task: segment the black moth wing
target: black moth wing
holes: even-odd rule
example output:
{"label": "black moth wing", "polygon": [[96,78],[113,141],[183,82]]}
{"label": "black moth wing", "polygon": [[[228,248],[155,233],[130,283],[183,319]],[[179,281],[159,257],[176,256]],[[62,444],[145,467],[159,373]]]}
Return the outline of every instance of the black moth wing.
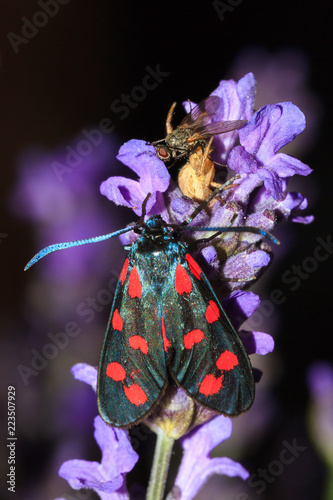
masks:
{"label": "black moth wing", "polygon": [[97,396],[99,411],[105,422],[117,427],[128,427],[137,423],[150,414],[162,396],[167,384],[167,372],[165,355],[161,333],[160,304],[160,289],[152,281],[150,256],[149,252],[140,252],[135,242],[130,250],[119,279],[101,354],[98,377]]}
{"label": "black moth wing", "polygon": [[219,108],[220,100],[219,96],[209,96],[194,107],[183,119],[177,128],[190,128],[204,126],[211,120]]}
{"label": "black moth wing", "polygon": [[174,349],[174,355],[171,359],[169,369],[177,384],[184,388],[190,396],[200,404],[228,416],[235,416],[249,409],[254,401],[254,382],[251,364],[242,343],[219,302],[209,282],[198,265],[187,252],[177,266],[172,277],[172,286],[165,287],[163,298],[163,309],[162,313],[166,335]]}

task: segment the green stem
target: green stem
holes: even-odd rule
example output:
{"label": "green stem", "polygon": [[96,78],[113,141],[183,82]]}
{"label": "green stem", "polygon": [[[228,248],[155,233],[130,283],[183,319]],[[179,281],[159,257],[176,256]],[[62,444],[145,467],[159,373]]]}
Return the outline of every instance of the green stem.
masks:
{"label": "green stem", "polygon": [[153,462],[147,493],[146,500],[162,500],[164,492],[169,466],[174,440],[164,434],[162,430],[158,428],[157,438]]}
{"label": "green stem", "polygon": [[332,500],[333,498],[333,468],[330,464],[327,469],[327,473],[326,482],[324,489],[323,500]]}

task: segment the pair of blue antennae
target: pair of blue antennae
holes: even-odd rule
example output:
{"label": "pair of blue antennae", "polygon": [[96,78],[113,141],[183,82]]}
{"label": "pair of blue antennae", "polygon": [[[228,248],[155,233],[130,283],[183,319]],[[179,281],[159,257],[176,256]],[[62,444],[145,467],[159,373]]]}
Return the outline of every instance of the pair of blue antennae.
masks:
{"label": "pair of blue antennae", "polygon": [[[249,232],[257,234],[267,238],[277,245],[280,242],[270,233],[255,227],[247,227],[243,226],[237,227],[202,227],[190,226],[189,224],[198,214],[203,209],[204,209],[213,198],[222,191],[234,186],[230,184],[239,177],[237,176],[228,181],[222,186],[216,189],[207,199],[200,203],[198,207],[194,211],[183,223],[178,225],[172,224],[165,224],[168,226],[177,230],[198,231],[206,232],[211,231],[217,233],[216,236],[221,233],[230,232],[235,232],[239,233],[244,232]],[[151,195],[149,193],[143,203],[142,210],[142,215],[137,224],[114,232],[99,236],[86,239],[54,244],[43,249],[32,258],[25,267],[24,270],[27,270],[38,261],[50,253],[56,251],[87,244],[100,242],[120,235],[130,231],[139,229],[145,225],[144,218],[147,201]]]}

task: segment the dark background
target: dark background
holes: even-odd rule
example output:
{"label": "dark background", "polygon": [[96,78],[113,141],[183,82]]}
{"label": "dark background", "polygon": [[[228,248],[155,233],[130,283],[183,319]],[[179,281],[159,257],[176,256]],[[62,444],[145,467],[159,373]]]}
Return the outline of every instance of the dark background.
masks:
{"label": "dark background", "polygon": [[[24,339],[26,326],[27,290],[37,271],[23,273],[23,266],[37,250],[33,237],[33,225],[15,216],[8,208],[8,201],[16,182],[18,157],[26,149],[37,146],[52,150],[70,142],[84,127],[97,125],[102,118],[109,117],[115,125],[115,153],[121,143],[132,138],[152,140],[163,137],[165,116],[171,103],[189,98],[197,102],[209,94],[223,77],[232,77],[229,71],[238,52],[249,45],[260,45],[274,54],[279,50],[290,47],[301,49],[308,58],[310,69],[308,84],[322,102],[324,113],[316,144],[302,159],[314,169],[313,175],[302,182],[301,191],[309,200],[309,213],[315,213],[315,222],[309,226],[295,224],[289,227],[289,252],[270,269],[261,298],[267,298],[274,288],[282,289],[289,299],[274,312],[278,328],[267,326],[267,331],[275,332],[278,371],[271,388],[277,403],[278,413],[260,446],[246,456],[246,465],[252,473],[278,455],[283,440],[296,438],[308,451],[270,484],[264,494],[258,496],[250,489],[248,498],[298,498],[315,500],[320,498],[325,478],[325,469],[310,442],[306,428],[306,413],[308,406],[307,371],[312,362],[322,358],[332,361],[331,322],[331,258],[318,264],[318,269],[303,280],[298,290],[291,294],[281,280],[282,273],[313,254],[317,237],[327,239],[332,227],[332,18],[332,5],[328,2],[275,2],[242,0],[220,18],[211,1],[126,2],[71,0],[65,5],[59,5],[59,12],[25,44],[20,44],[16,54],[8,38],[9,31],[21,35],[23,15],[30,20],[40,7],[36,1],[27,0],[23,3],[13,0],[1,8],[0,129],[2,190],[1,199],[2,214],[0,232],[9,235],[1,239],[2,283],[1,308],[6,369],[3,373],[2,405],[6,409],[6,387],[10,384],[17,385],[18,400],[25,389],[17,377],[16,367],[21,346],[31,349]],[[60,462],[51,460],[57,434],[29,433],[24,424],[25,408],[21,408],[18,417],[18,454],[21,461],[17,480],[18,498],[41,498],[52,499],[66,492],[66,483],[56,477]],[[142,83],[148,65],[153,69],[157,65],[169,75],[123,120],[109,109],[113,101]],[[95,354],[78,356],[73,342],[70,363],[64,367],[64,379],[70,379],[69,367],[76,362],[86,361],[96,365]],[[53,489],[38,490],[37,483],[45,480],[45,470],[51,463],[54,471]],[[104,205],[116,222],[110,229],[122,226],[106,198]],[[91,187],[99,198],[99,183],[112,173],[104,172]],[[35,419],[44,423],[49,417],[40,404]],[[102,329],[98,334],[96,354],[103,336]],[[41,384],[39,388],[41,401],[47,388]],[[83,299],[77,289],[77,302]],[[69,453],[63,459],[76,458]],[[8,355],[14,356],[9,365]],[[4,471],[8,467],[4,458]]]}

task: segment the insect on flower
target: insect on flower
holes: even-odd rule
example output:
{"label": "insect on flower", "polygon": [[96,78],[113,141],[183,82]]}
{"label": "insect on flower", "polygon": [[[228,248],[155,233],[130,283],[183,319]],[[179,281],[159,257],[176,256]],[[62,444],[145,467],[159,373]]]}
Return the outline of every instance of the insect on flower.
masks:
{"label": "insect on flower", "polygon": [[[204,150],[200,145],[192,152],[189,155],[188,161],[181,168],[178,175],[178,185],[184,195],[189,197],[198,202],[203,201],[212,193],[212,188],[218,188],[222,185],[214,182],[215,172],[215,163],[211,160],[210,155],[213,149],[212,144],[213,137],[211,137]],[[211,203],[212,205],[215,201],[215,198]]]}
{"label": "insect on flower", "polygon": [[167,134],[165,138],[157,141],[152,142],[155,148],[157,157],[166,163],[172,160],[176,161],[182,158],[187,157],[200,146],[204,151],[210,138],[213,136],[228,132],[242,127],[248,122],[245,120],[238,120],[214,122],[213,119],[220,106],[220,97],[212,95],[206,98],[193,108],[184,118],[178,126],[173,130],[171,123],[173,113],[177,102],[173,103],[168,113],[166,123],[166,130]]}
{"label": "insect on flower", "polygon": [[[235,416],[249,409],[254,400],[254,383],[251,364],[243,345],[217,298],[207,278],[191,255],[194,246],[204,243],[225,232],[252,232],[277,242],[273,236],[256,227],[208,227],[190,226],[191,222],[226,185],[210,195],[182,224],[168,224],[157,214],[144,221],[145,209],[149,194],[143,204],[141,217],[135,225],[109,234],[89,239],[52,245],[42,250],[27,264],[25,270],[50,252],[75,246],[98,242],[133,230],[140,237],[131,245],[119,278],[100,359],[97,390],[97,399],[100,414],[105,422],[117,427],[130,427],[150,415],[163,396],[170,379],[183,388],[198,403],[225,415]],[[212,237],[193,240],[193,246],[181,240],[182,231],[213,232]]]}

